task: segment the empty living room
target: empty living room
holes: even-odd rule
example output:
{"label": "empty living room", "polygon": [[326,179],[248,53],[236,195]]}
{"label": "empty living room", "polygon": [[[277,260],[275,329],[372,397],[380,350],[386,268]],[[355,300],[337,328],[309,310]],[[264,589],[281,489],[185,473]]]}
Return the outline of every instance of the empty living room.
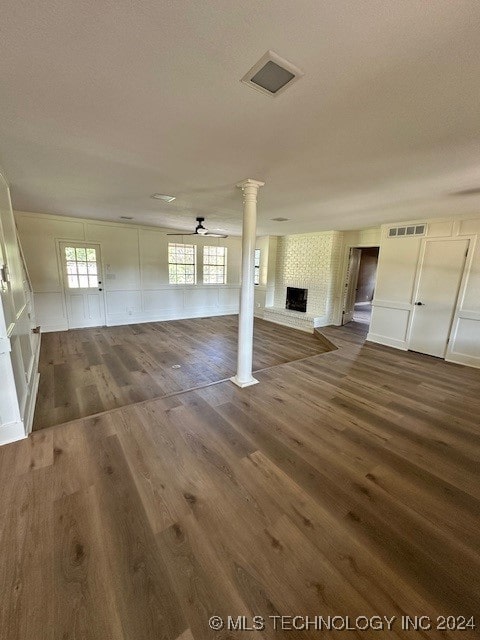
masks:
{"label": "empty living room", "polygon": [[0,640],[142,640],[313,639],[472,640],[480,637],[480,7],[478,0],[366,0],[114,1],[6,0],[2,5],[0,54]]}

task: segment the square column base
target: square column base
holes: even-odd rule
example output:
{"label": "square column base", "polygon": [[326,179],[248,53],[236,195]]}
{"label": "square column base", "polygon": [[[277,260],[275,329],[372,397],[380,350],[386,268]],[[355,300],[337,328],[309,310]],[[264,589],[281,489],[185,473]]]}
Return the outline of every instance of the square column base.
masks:
{"label": "square column base", "polygon": [[252,377],[249,381],[243,382],[239,381],[236,375],[230,378],[230,379],[234,384],[241,388],[243,388],[254,385],[259,383],[259,381]]}

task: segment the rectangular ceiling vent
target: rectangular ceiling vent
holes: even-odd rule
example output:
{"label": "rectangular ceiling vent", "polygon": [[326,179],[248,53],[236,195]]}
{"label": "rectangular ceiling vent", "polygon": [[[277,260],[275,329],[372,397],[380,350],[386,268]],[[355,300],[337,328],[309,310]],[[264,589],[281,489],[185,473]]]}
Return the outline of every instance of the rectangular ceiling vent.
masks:
{"label": "rectangular ceiling vent", "polygon": [[270,49],[249,71],[240,81],[263,93],[273,97],[278,95],[304,75],[302,71],[289,62],[283,59]]}
{"label": "rectangular ceiling vent", "polygon": [[418,224],[420,225],[415,225],[390,228],[388,231],[388,237],[391,238],[405,237],[414,236],[421,236],[425,235],[426,228],[426,224]]}

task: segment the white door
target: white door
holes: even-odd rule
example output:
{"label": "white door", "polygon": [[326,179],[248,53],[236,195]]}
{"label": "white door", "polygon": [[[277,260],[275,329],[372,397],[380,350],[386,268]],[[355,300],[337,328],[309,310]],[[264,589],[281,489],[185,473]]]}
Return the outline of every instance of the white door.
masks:
{"label": "white door", "polygon": [[64,285],[69,329],[105,325],[105,310],[101,262],[100,245],[91,243],[61,242],[60,250],[63,269]]}
{"label": "white door", "polygon": [[349,263],[347,275],[347,282],[345,286],[345,302],[342,320],[342,324],[345,324],[353,320],[355,302],[361,256],[361,248],[351,248],[350,251]]}
{"label": "white door", "polygon": [[445,354],[469,245],[469,240],[460,239],[458,240],[426,240],[420,275],[414,302],[414,308],[408,346],[411,350],[443,358]]}

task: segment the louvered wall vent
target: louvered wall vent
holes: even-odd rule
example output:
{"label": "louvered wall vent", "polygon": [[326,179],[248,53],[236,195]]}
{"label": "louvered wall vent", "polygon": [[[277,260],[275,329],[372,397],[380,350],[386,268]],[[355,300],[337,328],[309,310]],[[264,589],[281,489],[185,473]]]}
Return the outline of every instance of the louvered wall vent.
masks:
{"label": "louvered wall vent", "polygon": [[397,237],[418,236],[425,235],[426,224],[421,224],[419,225],[411,225],[399,227],[390,228],[388,231],[388,237],[391,238]]}
{"label": "louvered wall vent", "polygon": [[305,74],[302,71],[289,62],[283,59],[274,52],[269,50],[249,71],[240,81],[263,93],[274,97],[278,95],[297,80]]}

